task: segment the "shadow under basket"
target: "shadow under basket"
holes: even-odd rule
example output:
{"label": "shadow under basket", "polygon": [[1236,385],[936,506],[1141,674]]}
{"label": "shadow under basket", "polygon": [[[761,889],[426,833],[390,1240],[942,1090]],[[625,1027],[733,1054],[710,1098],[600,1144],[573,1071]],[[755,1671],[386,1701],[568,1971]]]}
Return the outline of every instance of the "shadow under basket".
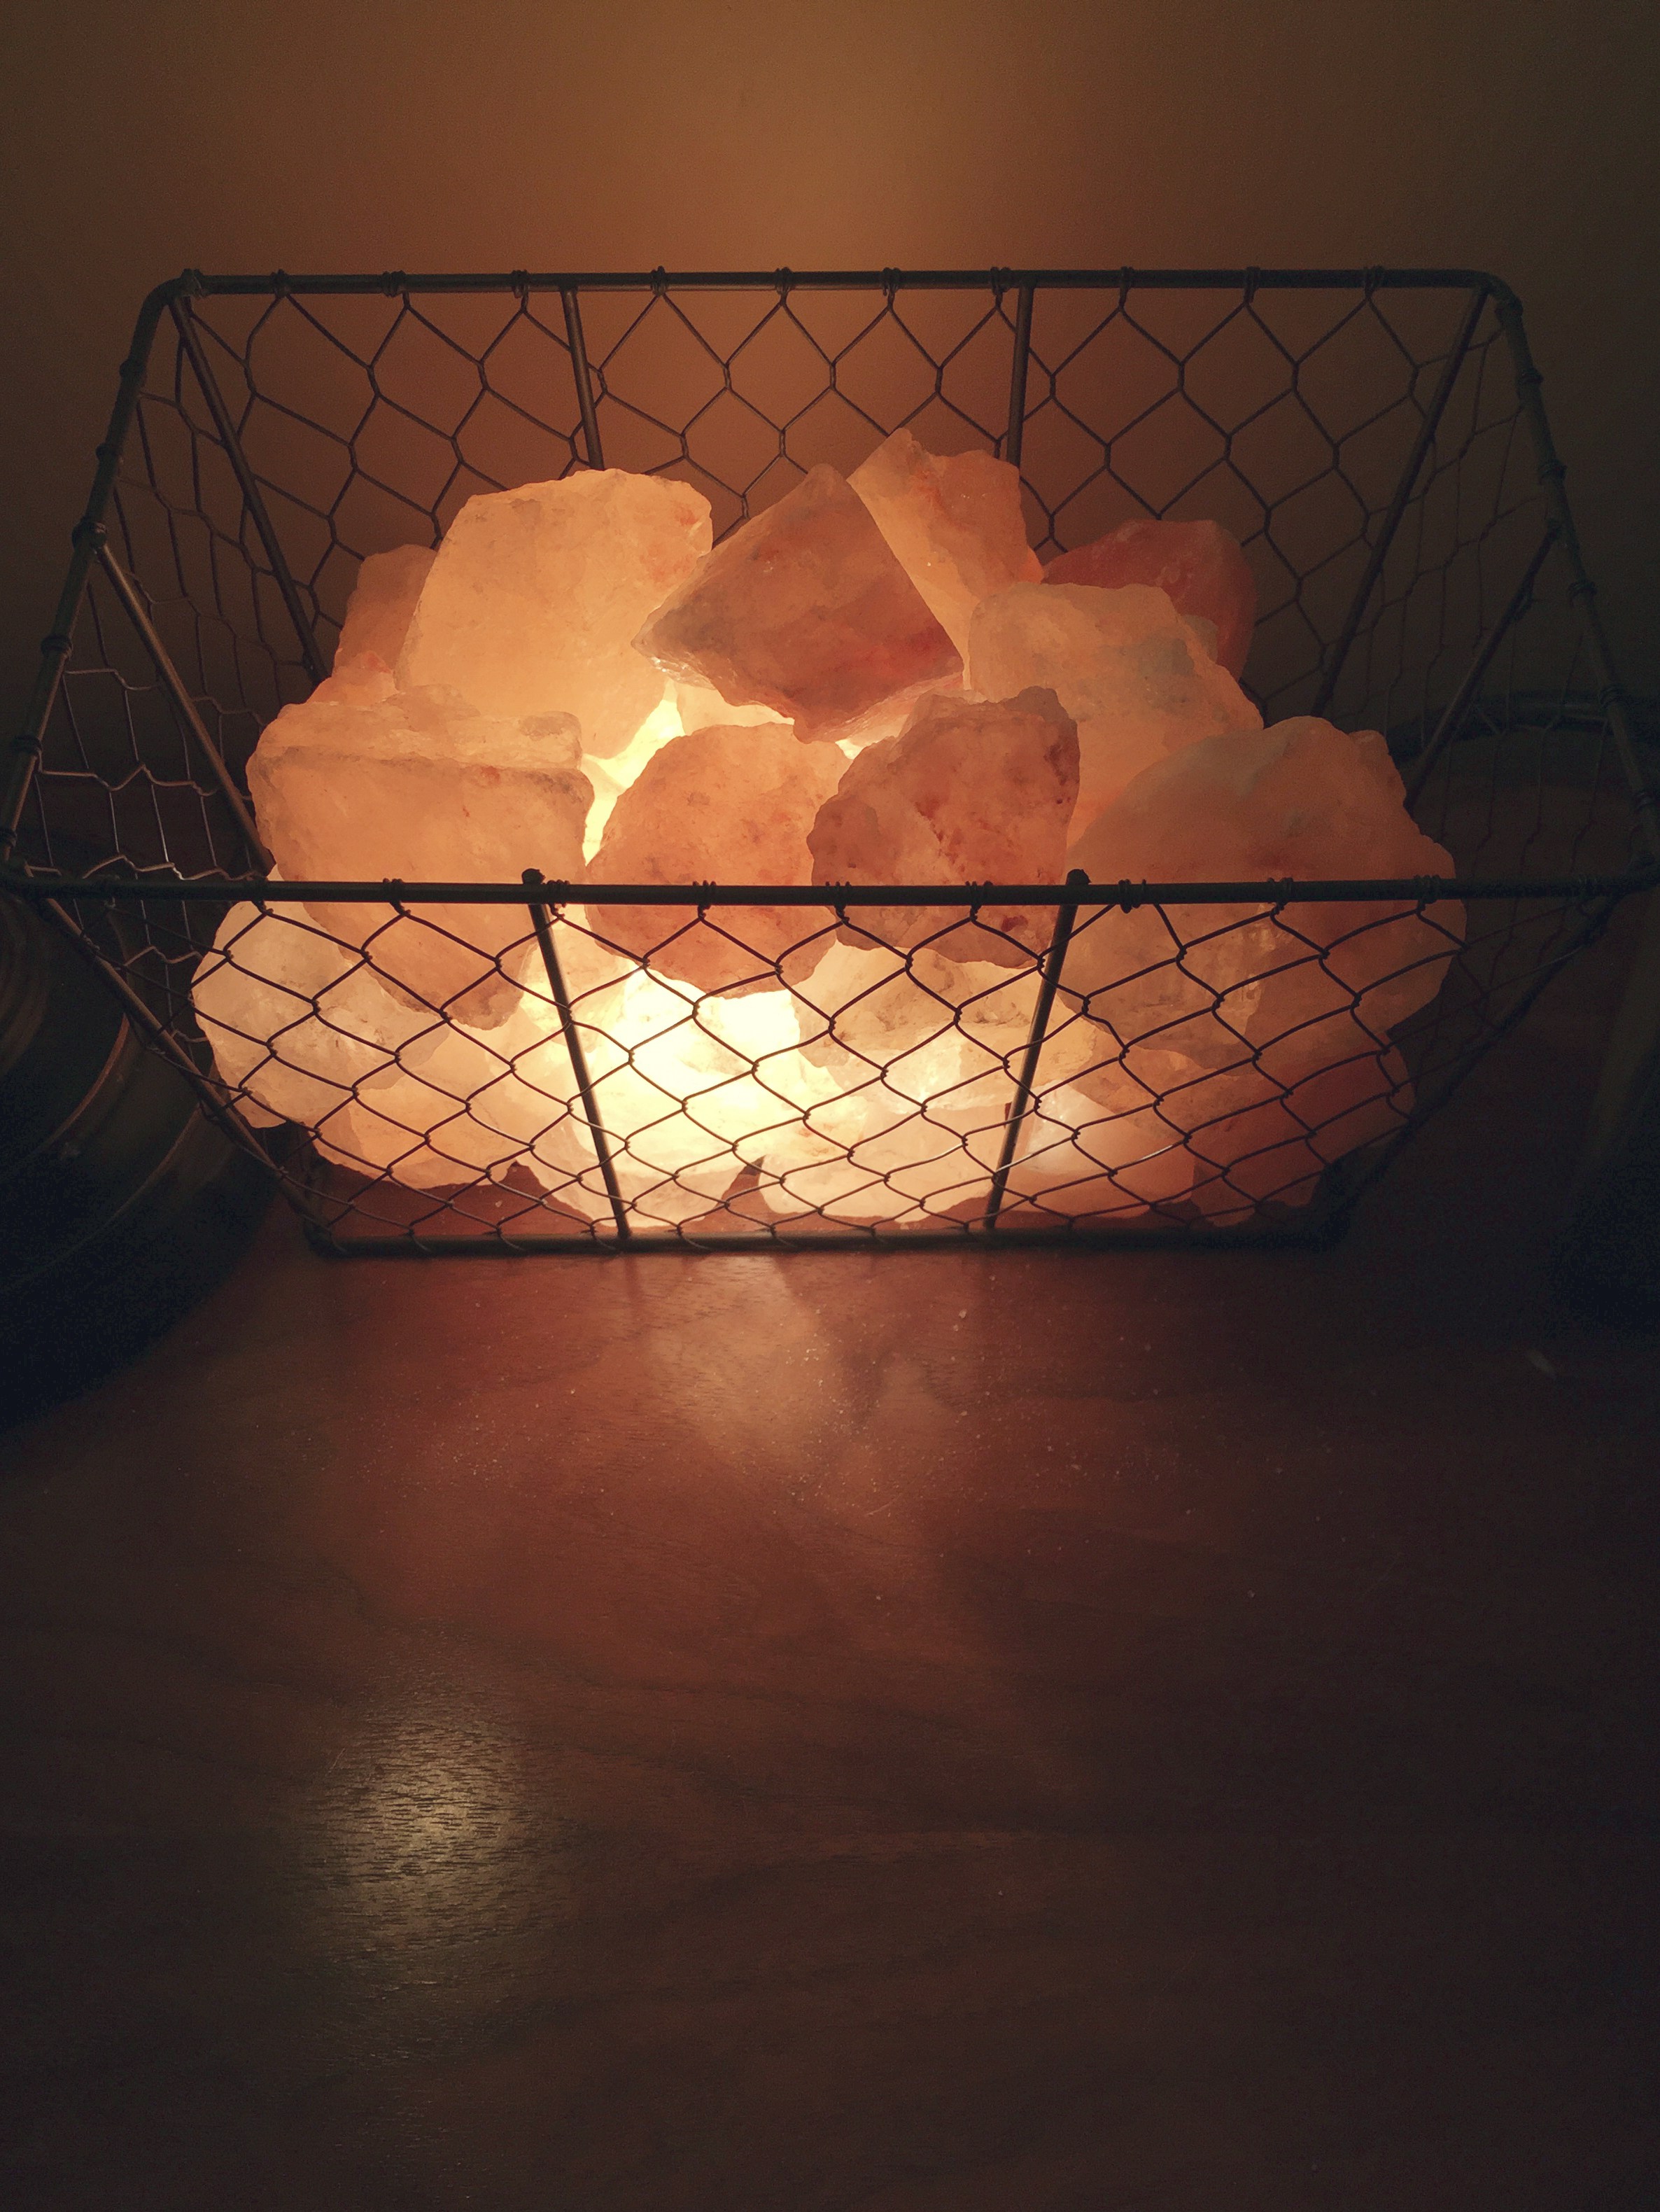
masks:
{"label": "shadow under basket", "polygon": [[[1423,1121],[1657,868],[1647,744],[1608,659],[1514,295],[1479,271],[997,271],[180,277],[144,305],[0,816],[9,841],[4,881],[98,969],[136,1031],[334,1252],[472,1252],[851,1243],[1330,1242]],[[1244,544],[1262,610],[1243,683],[1269,724],[1303,714],[1384,734],[1419,826],[1455,860],[1450,879],[921,886],[567,885],[527,872],[512,883],[278,883],[269,877],[246,798],[245,764],[264,725],[325,674],[361,559],[404,543],[436,544],[469,496],[602,465],[678,477],[708,497],[718,539],[826,461],[846,472],[901,426],[935,452],[986,451],[1019,465],[1031,544],[1046,559],[1137,516],[1218,520]],[[212,1021],[214,974],[268,994],[258,1036]],[[713,993],[676,977],[716,951]]]}

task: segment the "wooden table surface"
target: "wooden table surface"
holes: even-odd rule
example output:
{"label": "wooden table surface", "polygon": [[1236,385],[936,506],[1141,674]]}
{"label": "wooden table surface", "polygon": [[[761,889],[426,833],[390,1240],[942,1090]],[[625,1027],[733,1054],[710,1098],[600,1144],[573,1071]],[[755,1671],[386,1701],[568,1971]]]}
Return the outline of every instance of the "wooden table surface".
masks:
{"label": "wooden table surface", "polygon": [[1331,1254],[742,1256],[424,1263],[324,1261],[276,1215],[233,1279],[131,1370],[3,1440],[0,1929],[9,1982],[0,2203],[100,2212],[1640,2212],[1657,2204],[1657,1553],[1660,1367],[1654,1340],[1572,1321],[1548,1304],[1542,1270],[1615,970],[1607,954],[1484,1068]]}

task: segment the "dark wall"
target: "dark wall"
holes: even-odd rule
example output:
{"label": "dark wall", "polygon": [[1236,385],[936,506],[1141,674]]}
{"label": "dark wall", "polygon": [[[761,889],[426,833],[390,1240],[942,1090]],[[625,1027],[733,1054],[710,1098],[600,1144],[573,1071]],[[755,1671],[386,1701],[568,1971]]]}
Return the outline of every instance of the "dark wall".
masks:
{"label": "dark wall", "polygon": [[1654,117],[1660,101],[1660,42],[1647,0],[12,0],[0,88],[6,252],[0,686],[9,721],[44,627],[136,302],[152,282],[180,268],[351,268],[1457,263],[1493,267],[1524,296],[1589,556],[1630,681],[1660,688],[1655,536],[1660,208]]}

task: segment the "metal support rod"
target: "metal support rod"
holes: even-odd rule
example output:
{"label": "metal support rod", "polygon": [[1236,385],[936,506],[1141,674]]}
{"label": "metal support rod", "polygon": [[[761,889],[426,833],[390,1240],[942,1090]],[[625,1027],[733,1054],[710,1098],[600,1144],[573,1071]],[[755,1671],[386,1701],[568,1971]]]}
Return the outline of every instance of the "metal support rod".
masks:
{"label": "metal support rod", "polygon": [[0,862],[8,859],[15,849],[19,825],[40,754],[42,738],[55,706],[92,565],[102,544],[106,510],[143,383],[156,328],[171,297],[171,287],[159,286],[148,295],[140,311],[128,357],[121,365],[120,380],[104,438],[97,449],[98,465],[84,512],[73,533],[71,560],[56,608],[52,629],[42,643],[41,656],[21,731],[12,742],[0,793]]}
{"label": "metal support rod", "polygon": [[1558,533],[1554,523],[1549,526],[1509,602],[1479,646],[1471,664],[1415,764],[1403,796],[1409,811],[1414,807],[1443,751],[1456,738],[1467,718],[1490,665],[1506,636],[1530,605],[1536,582],[1546,559],[1557,541]]}
{"label": "metal support rod", "polygon": [[99,549],[99,559],[105,573],[151,657],[164,689],[202,754],[209,772],[225,799],[256,865],[268,871],[273,865],[273,858],[261,839],[251,811],[204,724],[195,702],[154,625],[141,593],[104,543]]}
{"label": "metal support rod", "polygon": [[560,289],[570,353],[589,466],[597,471],[604,467],[590,369],[576,288],[566,284]]}
{"label": "metal support rod", "polygon": [[[1057,907],[1054,928],[1043,965],[1040,989],[1004,1133],[999,1160],[993,1179],[984,1222],[988,1230],[996,1228],[1023,1122],[1030,1109],[1039,1060],[1077,910],[1076,896]],[[1083,870],[1069,871],[1066,884],[1075,894],[1088,888],[1090,878]]]}
{"label": "metal support rod", "polygon": [[288,564],[235,427],[197,333],[187,302],[176,296],[169,303],[182,346],[188,357],[240,489],[249,514],[264,546],[274,577],[296,634],[302,658],[314,682],[320,682],[329,672]]}
{"label": "metal support rod", "polygon": [[1353,643],[1434,438],[1489,295],[1485,279],[1477,285],[1445,362],[1441,376],[1403,470],[1310,710],[1316,716],[1323,715],[1333,696]]}
{"label": "metal support rod", "polygon": [[[541,898],[533,896],[527,903],[556,1007],[584,1112],[612,1211],[620,1243],[630,1241],[632,1231],[617,1181],[608,1140],[597,1105],[585,1054],[553,938],[548,906]],[[546,889],[545,878],[537,869],[526,869],[521,880],[534,893]]]}
{"label": "metal support rod", "polygon": [[1029,280],[1019,285],[1015,322],[1008,422],[1002,457],[1007,462],[1018,468],[1021,460],[1030,349],[1030,338],[1036,286]]}
{"label": "metal support rod", "polygon": [[1578,605],[1584,643],[1623,769],[1630,782],[1640,832],[1651,858],[1660,860],[1660,793],[1649,781],[1637,750],[1626,698],[1595,603],[1595,589],[1586,572],[1564,485],[1565,468],[1556,453],[1539,392],[1542,380],[1532,359],[1518,301],[1508,294],[1497,300],[1498,318],[1510,349],[1519,401],[1532,441],[1542,500],[1558,534],[1571,574],[1570,596]]}

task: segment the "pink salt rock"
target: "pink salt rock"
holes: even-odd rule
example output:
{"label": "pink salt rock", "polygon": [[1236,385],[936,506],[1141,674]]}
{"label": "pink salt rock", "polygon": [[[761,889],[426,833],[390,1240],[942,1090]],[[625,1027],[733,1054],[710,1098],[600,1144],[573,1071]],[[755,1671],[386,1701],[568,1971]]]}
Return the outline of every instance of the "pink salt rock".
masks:
{"label": "pink salt rock", "polygon": [[1220,1224],[1239,1223],[1269,1205],[1295,1209],[1309,1204],[1327,1167],[1354,1151],[1397,1135],[1406,1127],[1415,1102],[1409,1073],[1397,1049],[1372,1048],[1317,1068],[1278,1096],[1194,1128],[1185,1140],[1195,1166],[1192,1200],[1203,1217]]}
{"label": "pink salt rock", "polygon": [[849,478],[894,553],[964,659],[967,658],[970,617],[979,600],[1015,582],[1039,580],[1042,567],[1027,544],[1018,469],[981,451],[936,457],[902,428],[885,441]]}
{"label": "pink salt rock", "polygon": [[785,723],[788,719],[766,705],[733,706],[711,686],[695,683],[677,683],[670,688],[682,731],[688,734],[707,726]]}
{"label": "pink salt rock", "polygon": [[[426,689],[376,696],[334,678],[305,702],[286,708],[266,729],[249,763],[249,785],[262,835],[287,880],[517,881],[525,866],[539,867],[550,879],[576,881],[583,875],[582,833],[592,788],[575,765],[580,756],[577,724],[568,714],[508,720],[482,714],[453,693]],[[378,973],[425,1006],[482,1024],[502,1020],[517,1000],[518,987],[499,965],[500,956],[530,933],[524,907],[444,903],[397,918],[387,906],[324,902],[308,910],[342,943],[363,946]]]}
{"label": "pink salt rock", "polygon": [[1074,585],[1019,584],[982,602],[972,622],[968,682],[987,698],[1006,698],[1033,684],[1051,688],[1078,726],[1080,787],[1073,834],[1080,833],[1142,771],[1184,746],[1231,731],[1260,731],[1261,715],[1162,592],[1140,584],[1112,590]]}
{"label": "pink salt rock", "polygon": [[[809,838],[816,883],[947,884],[1059,882],[1063,872],[1065,838],[1076,794],[1077,743],[1075,726],[1049,690],[1033,689],[997,703],[925,698],[900,736],[861,752],[821,810]],[[928,942],[947,958],[1021,967],[1049,941],[1054,913],[992,900],[982,905],[979,921],[954,925],[952,909],[915,907],[862,909],[843,933],[845,941],[912,947]]]}
{"label": "pink salt rock", "polygon": [[1243,674],[1257,619],[1257,593],[1255,579],[1237,538],[1215,521],[1179,522],[1139,519],[1129,521],[1089,544],[1052,559],[1043,574],[1048,584],[1118,588],[1136,584],[1165,591],[1179,615],[1211,624],[1215,637],[1215,658],[1236,680]]}
{"label": "pink salt rock", "polygon": [[348,1101],[356,1086],[386,1070],[400,1047],[436,1025],[433,1015],[410,1006],[384,987],[356,948],[341,944],[302,908],[284,905],[261,910],[242,902],[229,911],[192,980],[192,1003],[221,1080],[241,1104],[252,1101],[259,1119],[315,1124]]}
{"label": "pink salt rock", "polygon": [[515,1060],[545,1037],[545,1025],[523,1006],[508,1021],[485,1037],[445,1020],[433,1024],[401,1049],[392,1061],[356,1085],[350,1098],[317,1122],[314,1139],[322,1156],[359,1174],[385,1177],[409,1188],[428,1189],[470,1185],[526,1158],[526,1136],[518,1123],[529,1121],[531,1134],[541,1134],[560,1114],[552,1102],[538,1100],[515,1073]]}
{"label": "pink salt rock", "polygon": [[409,544],[365,557],[348,605],[335,657],[336,670],[365,653],[373,653],[389,668],[395,667],[403,650],[416,603],[437,558],[436,549]]}
{"label": "pink salt rock", "polygon": [[708,503],[699,492],[673,479],[608,469],[471,498],[451,526],[417,603],[397,672],[403,685],[450,687],[484,714],[512,719],[557,712],[576,716],[587,752],[607,758],[626,747],[665,694],[663,677],[633,650],[633,641],[647,616],[691,575],[712,544]]}
{"label": "pink salt rock", "polygon": [[712,687],[734,705],[764,705],[792,721],[803,741],[829,740],[897,690],[960,672],[960,658],[855,492],[834,469],[820,465],[779,501],[729,537],[652,617],[639,635],[639,650],[678,681]]}
{"label": "pink salt rock", "polygon": [[[640,969],[579,999],[574,1007],[598,1114],[611,1148],[614,1170],[628,1212],[641,1226],[666,1226],[708,1211],[751,1166],[757,1148],[802,1127],[802,1109],[828,1094],[829,1085],[795,1050],[799,1034],[787,994],[777,990],[737,998],[703,995]],[[562,1204],[603,1221],[610,1209],[581,1115],[565,1112],[577,1095],[562,1036],[515,1059],[515,1077],[542,1101],[546,1133],[535,1138],[528,1164]]]}
{"label": "pink salt rock", "polygon": [[873,1079],[812,1107],[798,1124],[770,1134],[754,1149],[761,1176],[760,1195],[775,1217],[816,1214],[831,1224],[897,1225],[982,1211],[1001,1139],[1010,1087],[1003,1075],[971,1077],[938,1068],[921,1097],[916,1062],[896,1082]]}
{"label": "pink salt rock", "polygon": [[1045,1091],[1033,1103],[1020,1131],[1017,1152],[1004,1190],[1009,1225],[1033,1225],[1057,1218],[1086,1227],[1113,1226],[1186,1199],[1194,1181],[1195,1164],[1181,1138],[1152,1106],[1143,1104],[1131,1110],[1112,1110],[1080,1086],[1061,1084]]}
{"label": "pink salt rock", "polygon": [[[627,969],[567,920],[552,924],[618,1189],[630,1222],[643,1230],[668,1228],[710,1212],[732,1184],[749,1172],[753,1149],[800,1125],[801,1108],[828,1095],[829,1085],[794,1053],[797,1032],[786,994],[779,991],[735,1001],[668,984],[640,969]],[[512,1177],[517,1188],[538,1187],[562,1210],[609,1230],[613,1208],[555,1005],[545,988],[530,988],[507,1023],[484,1033],[451,1022],[432,1026],[319,1120],[315,1136],[324,1156],[354,1171],[424,1190]]]}
{"label": "pink salt rock", "polygon": [[[1463,910],[1452,901],[1417,906],[1370,901],[1287,906],[1276,914],[1251,905],[1085,911],[1069,953],[1063,986],[1126,1045],[1176,1053],[1202,1066],[1221,1068],[1274,1048],[1289,1073],[1326,1037],[1347,1052],[1352,1017],[1376,1040],[1434,997],[1463,934]],[[1407,814],[1401,781],[1377,732],[1352,737],[1317,719],[1301,716],[1257,732],[1237,732],[1190,746],[1146,771],[1079,838],[1067,858],[1097,882],[1314,880],[1451,875],[1452,860]]]}
{"label": "pink salt rock", "polygon": [[[636,781],[618,796],[589,876],[594,883],[765,884],[810,883],[813,859],[806,840],[821,807],[834,791],[844,762],[834,748],[802,746],[787,723],[705,727],[671,740],[647,762]],[[588,908],[589,927],[607,940],[649,962],[653,970],[706,992],[734,994],[779,988],[778,964],[790,949],[820,929],[824,917],[811,908],[771,906],[711,908],[701,920],[695,908],[596,905]]]}

